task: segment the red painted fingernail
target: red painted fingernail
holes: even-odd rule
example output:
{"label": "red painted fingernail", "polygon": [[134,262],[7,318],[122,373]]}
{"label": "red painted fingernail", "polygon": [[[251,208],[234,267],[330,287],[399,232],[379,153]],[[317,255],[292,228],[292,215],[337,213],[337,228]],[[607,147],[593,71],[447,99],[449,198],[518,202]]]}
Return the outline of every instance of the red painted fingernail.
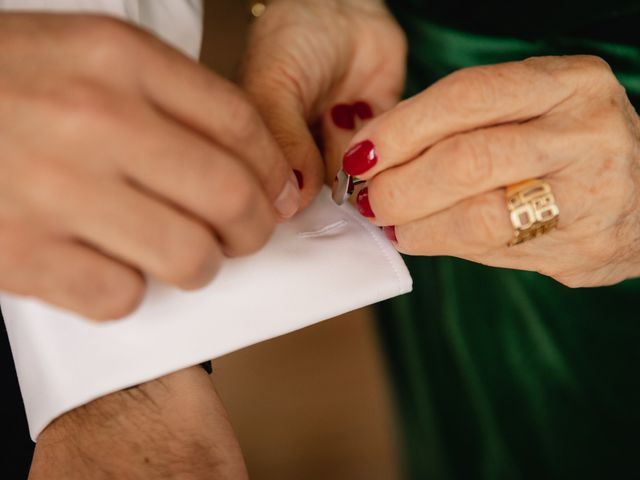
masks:
{"label": "red painted fingernail", "polygon": [[331,110],[331,116],[334,123],[337,127],[348,130],[353,130],[355,127],[355,117],[356,113],[352,105],[344,104],[339,104],[334,106]]}
{"label": "red painted fingernail", "polygon": [[367,218],[371,218],[376,217],[370,205],[368,193],[368,187],[365,187],[358,193],[357,198],[357,207],[360,214]]}
{"label": "red painted fingernail", "polygon": [[304,178],[302,172],[296,169],[293,169],[293,172],[295,176],[300,190],[302,190],[304,186]]}
{"label": "red painted fingernail", "polygon": [[353,107],[356,115],[362,120],[366,120],[374,117],[372,109],[368,103],[361,101],[359,101],[355,103],[354,102]]}
{"label": "red painted fingernail", "polygon": [[367,171],[376,164],[378,159],[375,150],[374,144],[369,139],[352,146],[345,154],[343,158],[343,168],[350,176],[357,176]]}
{"label": "red painted fingernail", "polygon": [[397,239],[395,230],[395,226],[385,226],[384,228],[383,226],[383,231],[386,237],[391,241],[397,243]]}

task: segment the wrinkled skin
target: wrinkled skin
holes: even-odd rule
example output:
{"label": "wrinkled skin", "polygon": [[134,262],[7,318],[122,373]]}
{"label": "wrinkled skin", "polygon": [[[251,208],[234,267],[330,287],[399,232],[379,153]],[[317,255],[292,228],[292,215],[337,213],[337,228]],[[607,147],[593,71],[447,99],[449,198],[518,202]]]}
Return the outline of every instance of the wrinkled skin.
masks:
{"label": "wrinkled skin", "polygon": [[[640,274],[640,121],[623,89],[604,60],[587,56],[537,58],[494,66],[472,68],[455,73],[365,126],[352,142],[367,138],[375,143],[380,162],[361,177],[369,180],[369,200],[378,225],[394,225],[399,251],[415,255],[451,255],[494,266],[537,271],[572,287],[610,285]],[[515,247],[506,247],[514,232],[506,210],[504,186],[532,178],[544,178],[550,185],[561,213],[558,229]],[[427,122],[427,118],[438,118],[438,122]]]}

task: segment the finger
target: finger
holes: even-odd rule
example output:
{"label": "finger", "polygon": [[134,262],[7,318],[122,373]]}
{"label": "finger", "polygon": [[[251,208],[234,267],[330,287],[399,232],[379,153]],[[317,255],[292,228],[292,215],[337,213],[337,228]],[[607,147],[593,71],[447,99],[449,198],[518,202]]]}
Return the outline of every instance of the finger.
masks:
{"label": "finger", "polygon": [[[316,143],[312,126],[317,120],[314,103],[320,95],[321,89],[315,76],[301,76],[289,72],[280,64],[280,60],[272,58],[274,52],[266,52],[259,43],[257,48],[253,44],[249,50],[251,56],[246,60],[241,71],[241,83],[283,152],[288,162],[301,180],[301,209],[311,203],[324,183],[324,168],[321,150]],[[296,78],[303,78],[309,82],[297,81]]]}
{"label": "finger", "polygon": [[470,68],[459,71],[441,80],[418,95],[402,102],[395,108],[377,118],[359,132],[352,141],[343,161],[345,170],[351,174],[368,180],[381,171],[409,161],[442,139],[463,132],[504,123],[525,121],[542,115],[572,95],[572,88],[559,81],[545,69],[540,67],[540,59]]}
{"label": "finger", "polygon": [[[446,210],[410,223],[395,226],[395,234],[399,251],[408,254],[433,256],[438,255],[453,256],[472,259],[486,263],[486,259],[498,250],[503,250],[513,236],[514,230],[511,223],[504,190],[500,189],[479,195],[465,200]],[[560,213],[558,231],[562,231],[590,208],[590,205],[575,205],[553,179],[547,179],[553,190]],[[516,256],[522,249],[520,244],[506,250]],[[551,232],[546,235],[552,236],[557,232]]]}
{"label": "finger", "polygon": [[365,123],[371,120],[381,109],[363,100],[344,100],[335,103],[322,119],[323,156],[326,172],[325,183],[331,185],[336,174],[341,167],[342,154],[357,131],[362,128]]}
{"label": "finger", "polygon": [[[209,282],[218,269],[222,255],[220,248],[212,233],[204,224],[145,194],[128,185],[110,180],[104,181],[83,178],[70,181],[72,186],[65,195],[56,195],[56,201],[51,203],[48,213],[50,218],[55,218],[59,227],[122,262],[129,264],[166,282],[182,288],[197,288]],[[44,195],[40,192],[41,199],[49,198],[53,195]]]}
{"label": "finger", "polygon": [[149,122],[153,135],[139,134],[134,145],[139,149],[133,161],[126,156],[132,152],[122,152],[120,166],[126,176],[143,191],[151,191],[157,196],[189,212],[211,226],[223,242],[225,254],[233,256],[253,253],[268,241],[275,225],[275,217],[272,207],[253,174],[227,152],[182,129],[163,121]]}
{"label": "finger", "polygon": [[407,254],[424,255],[447,255],[456,256],[484,254],[493,249],[506,245],[512,237],[513,231],[509,218],[504,191],[498,190],[464,201],[446,210],[410,223],[395,226],[395,233],[399,251]]}
{"label": "finger", "polygon": [[158,108],[177,121],[192,128],[241,159],[255,172],[264,188],[282,218],[290,218],[299,208],[299,194],[297,183],[283,154],[258,113],[238,87],[219,77],[161,42],[154,42],[157,55],[150,55],[143,67],[144,74],[142,80],[144,91]]}
{"label": "finger", "polygon": [[256,105],[269,129],[274,136],[289,163],[299,177],[301,186],[301,208],[305,207],[314,199],[324,183],[324,166],[322,156],[307,121],[307,117],[300,99],[293,93],[286,90],[282,87],[272,87],[268,90],[266,85],[260,85],[250,82],[246,82],[245,87]]}
{"label": "finger", "polygon": [[120,318],[133,311],[143,297],[145,285],[142,275],[131,267],[116,261],[86,246],[66,240],[37,237],[30,233],[24,234],[14,229],[9,232],[6,228],[0,237],[0,289],[21,295],[33,296],[51,304],[76,312],[86,317],[98,320],[104,320]]}
{"label": "finger", "polygon": [[375,176],[368,184],[368,198],[377,224],[384,225],[404,224],[446,209],[467,198],[531,178],[539,178],[565,167],[576,157],[583,156],[572,132],[560,132],[561,127],[542,121],[534,121],[523,124],[510,124],[503,126],[472,131],[443,140],[412,161],[386,170]]}

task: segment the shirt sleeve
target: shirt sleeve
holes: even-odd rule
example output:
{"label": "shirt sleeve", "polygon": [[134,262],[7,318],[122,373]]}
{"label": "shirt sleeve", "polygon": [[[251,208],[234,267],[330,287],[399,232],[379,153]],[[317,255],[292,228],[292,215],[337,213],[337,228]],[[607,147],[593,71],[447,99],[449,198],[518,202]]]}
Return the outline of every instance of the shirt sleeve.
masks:
{"label": "shirt sleeve", "polygon": [[327,187],[312,205],[288,223],[279,225],[271,240],[263,250],[249,257],[227,260],[221,271],[211,284],[199,291],[185,292],[151,281],[147,294],[140,308],[127,318],[109,323],[97,324],[35,300],[3,295],[0,299],[25,405],[31,436],[35,440],[48,423],[60,415],[102,396],[170,373],[376,302],[411,291],[412,281],[404,262],[380,229],[363,219],[351,205],[336,206]]}
{"label": "shirt sleeve", "polygon": [[0,0],[0,10],[6,10],[64,12],[93,13],[109,15],[126,20],[138,26],[149,30],[165,41],[192,58],[197,59],[201,48],[203,25],[203,0],[50,0]]}

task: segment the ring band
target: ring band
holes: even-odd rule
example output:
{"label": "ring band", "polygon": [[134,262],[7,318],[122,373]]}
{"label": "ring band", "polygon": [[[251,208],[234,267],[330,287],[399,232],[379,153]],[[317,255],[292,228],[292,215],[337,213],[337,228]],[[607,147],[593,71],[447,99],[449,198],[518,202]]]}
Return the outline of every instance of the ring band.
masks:
{"label": "ring band", "polygon": [[512,225],[514,229],[514,236],[507,246],[512,246],[530,240],[546,233],[556,228],[558,223],[560,213],[550,186],[546,181],[539,179],[532,179],[506,187],[506,199]]}

